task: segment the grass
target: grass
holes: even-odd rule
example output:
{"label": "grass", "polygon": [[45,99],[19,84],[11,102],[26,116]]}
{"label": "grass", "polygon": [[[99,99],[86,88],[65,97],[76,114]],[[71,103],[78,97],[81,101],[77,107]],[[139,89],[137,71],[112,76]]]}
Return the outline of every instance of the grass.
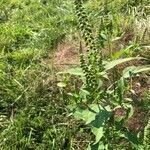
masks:
{"label": "grass", "polygon": [[[49,60],[51,63],[51,59],[48,54],[52,53],[58,43],[64,38],[68,31],[61,25],[66,21],[68,22],[67,26],[70,28],[71,21],[68,19],[65,20],[67,14],[61,22],[62,11],[53,7],[58,7],[60,2],[55,1],[49,5],[45,5],[40,2],[35,1],[31,2],[17,1],[2,1],[1,7],[2,17],[1,15],[0,34],[0,47],[1,51],[0,68],[0,97],[1,119],[0,128],[1,136],[0,141],[1,149],[17,149],[21,146],[21,149],[46,149],[46,147],[52,147],[56,148],[61,146],[61,143],[57,145],[57,143],[65,136],[64,127],[55,127],[55,122],[59,122],[63,118],[62,113],[66,112],[63,108],[63,102],[59,100],[59,91],[57,94],[52,90],[56,90],[53,81],[53,75],[52,64],[48,64],[43,63],[43,60]],[[57,14],[54,16],[50,15],[52,14]]]}
{"label": "grass", "polygon": [[[90,90],[80,90],[84,82],[80,77],[66,74],[58,76],[53,63],[53,57],[58,44],[68,40],[78,44],[81,40],[82,45],[85,45],[78,29],[78,19],[75,13],[75,9],[73,1],[65,0],[64,1],[54,0],[49,1],[43,0],[39,1],[21,0],[2,0],[0,3],[0,144],[1,150],[34,149],[39,150],[50,149],[54,150],[65,149],[85,149],[89,146],[93,147],[91,143],[95,142],[95,133],[91,127],[91,124],[85,124],[86,121],[83,116],[75,113],[71,111],[74,107],[84,112],[88,107],[92,106],[86,101],[80,101],[88,95]],[[128,57],[139,56],[149,58],[149,7],[149,0],[137,1],[130,2],[125,0],[106,1],[99,2],[98,0],[92,1],[84,1],[84,5],[92,31],[95,41],[100,49],[102,49],[105,56],[103,58],[105,61]],[[125,95],[129,93],[129,98],[134,99],[132,103],[133,108],[139,108],[139,114],[146,113],[145,118],[142,123],[142,129],[136,135],[146,133],[144,142],[147,145],[146,150],[148,150],[149,132],[146,130],[150,127],[147,124],[149,117],[149,97],[148,86],[149,72],[147,73],[139,74],[139,81],[141,88],[141,92],[135,93],[136,89],[129,90],[131,84],[136,85],[134,78],[126,81],[128,84],[123,86]],[[109,122],[105,127],[107,137],[103,137],[102,140],[107,146],[107,139],[111,143],[114,149],[137,149],[134,142],[130,139],[132,145],[125,140],[121,140],[117,137],[119,133],[108,133],[109,125],[113,122]],[[115,81],[123,73],[118,69],[115,73]],[[117,95],[111,93],[109,98],[115,99]],[[112,134],[116,139],[116,141],[110,140]],[[101,91],[103,97],[106,96],[105,91]],[[112,77],[109,82],[114,82]],[[149,61],[146,61],[147,65],[149,65]],[[114,85],[119,89],[119,85]],[[143,60],[141,63],[146,64]],[[122,64],[120,67],[125,68]],[[96,96],[94,92],[94,100]],[[135,117],[138,115],[134,113]],[[137,96],[138,100],[136,105]],[[94,101],[92,105],[96,103]],[[118,146],[116,142],[119,142]]]}

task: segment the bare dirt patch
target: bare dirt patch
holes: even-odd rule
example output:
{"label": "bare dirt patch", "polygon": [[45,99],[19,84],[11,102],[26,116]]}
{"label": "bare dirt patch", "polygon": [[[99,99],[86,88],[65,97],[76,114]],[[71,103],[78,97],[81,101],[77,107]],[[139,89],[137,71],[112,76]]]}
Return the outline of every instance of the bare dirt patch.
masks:
{"label": "bare dirt patch", "polygon": [[58,45],[56,53],[54,55],[54,64],[55,68],[59,70],[63,70],[69,68],[69,67],[78,66],[79,64],[79,56],[78,47],[73,43],[66,42],[62,43]]}

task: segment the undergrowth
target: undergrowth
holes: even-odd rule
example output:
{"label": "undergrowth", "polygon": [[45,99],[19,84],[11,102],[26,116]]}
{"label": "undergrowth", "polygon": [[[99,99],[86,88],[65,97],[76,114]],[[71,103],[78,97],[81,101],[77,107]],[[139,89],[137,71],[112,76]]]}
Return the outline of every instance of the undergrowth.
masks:
{"label": "undergrowth", "polygon": [[[0,3],[0,146],[2,150],[32,149],[43,150],[49,149],[53,150],[76,149],[82,150],[87,149],[136,149],[149,150],[149,100],[150,95],[148,91],[149,87],[149,36],[150,32],[149,23],[150,19],[149,4],[149,0],[137,1],[133,0],[132,2],[124,0],[106,1],[77,0],[73,1],[66,0],[62,1],[58,0],[23,0],[1,0]],[[80,67],[71,69],[57,74],[53,66],[53,55],[59,43],[63,42],[64,39],[78,43],[80,56]]]}

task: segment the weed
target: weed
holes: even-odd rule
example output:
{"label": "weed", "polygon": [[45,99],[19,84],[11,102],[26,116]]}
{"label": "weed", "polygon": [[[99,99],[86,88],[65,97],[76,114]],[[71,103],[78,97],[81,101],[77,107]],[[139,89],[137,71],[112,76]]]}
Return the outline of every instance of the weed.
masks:
{"label": "weed", "polygon": [[[95,40],[92,35],[92,29],[89,23],[87,15],[84,9],[83,4],[81,0],[75,0],[76,12],[78,17],[79,27],[81,30],[85,43],[88,48],[88,54],[87,61],[82,53],[80,57],[81,71],[79,68],[65,72],[73,75],[75,71],[77,76],[82,76],[82,80],[83,84],[80,91],[78,92],[77,96],[73,94],[71,95],[74,97],[76,104],[71,108],[74,113],[75,118],[84,120],[86,124],[89,124],[91,128],[91,132],[95,135],[95,142],[89,145],[88,149],[112,149],[116,148],[119,149],[126,148],[122,146],[122,142],[130,149],[144,149],[145,143],[144,145],[141,133],[130,132],[130,130],[125,124],[129,118],[133,116],[134,109],[134,105],[132,103],[133,100],[126,96],[126,94],[131,87],[127,82],[126,78],[132,79],[136,74],[141,72],[150,70],[150,66],[139,66],[137,67],[133,66],[125,68],[123,72],[120,77],[114,77],[109,76],[109,70],[115,70],[116,66],[129,61],[139,59],[145,59],[143,58],[134,57],[108,61],[103,61],[101,50],[99,52],[96,46]],[[102,31],[104,28],[109,36],[113,34],[113,27],[111,22],[109,25],[105,24],[106,28],[102,26]],[[103,43],[105,38],[99,36],[101,43]],[[110,83],[111,78],[113,78],[113,83]],[[82,48],[80,43],[80,51],[82,52]],[[76,96],[80,100],[76,101]],[[104,44],[101,44],[101,49]],[[117,75],[117,72],[114,73]],[[116,144],[119,143],[119,146]],[[132,80],[131,83],[132,86]]]}

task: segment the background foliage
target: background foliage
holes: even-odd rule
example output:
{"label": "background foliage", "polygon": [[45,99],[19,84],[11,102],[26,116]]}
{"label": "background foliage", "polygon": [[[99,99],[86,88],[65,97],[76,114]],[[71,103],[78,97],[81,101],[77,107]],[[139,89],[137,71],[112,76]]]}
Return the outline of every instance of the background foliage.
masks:
{"label": "background foliage", "polygon": [[[79,91],[78,84],[84,85],[84,79],[74,75],[71,70],[71,75],[56,76],[56,71],[53,65],[53,57],[59,43],[63,43],[65,39],[74,42],[78,45],[79,41],[85,45],[79,32],[78,25],[78,18],[76,15],[74,2],[70,0],[7,0],[1,0],[0,3],[0,145],[2,150],[17,149],[35,149],[39,150],[50,149],[54,150],[63,149],[86,149],[90,143],[94,143],[96,130],[91,128],[90,119],[86,125],[87,120],[84,117],[84,111],[88,111],[84,105],[87,102],[80,103],[79,101],[89,94],[86,90]],[[98,48],[103,51],[103,59],[108,60],[112,60],[126,57],[141,56],[149,59],[150,17],[150,5],[148,0],[137,1],[119,0],[110,1],[98,0],[84,0],[84,8],[87,15],[88,22],[91,27],[92,33]],[[148,90],[143,90],[144,96],[140,97],[144,102],[139,104],[142,111],[146,112],[148,119],[149,99],[149,94]],[[144,124],[144,130],[140,131],[141,134],[146,133],[142,137],[143,142],[146,146],[145,150],[149,150],[149,124],[146,118]],[[74,119],[71,111],[74,106],[78,107],[78,105],[86,109],[81,109],[83,113],[77,113]],[[124,149],[129,146],[136,148],[133,143],[131,145],[125,141],[121,141],[117,148]],[[128,92],[128,86],[118,83],[115,89],[124,90],[120,92]],[[110,133],[106,139],[104,136],[103,141],[106,142],[114,133]],[[117,95],[111,94],[107,91],[111,99],[115,99]],[[102,111],[104,114],[104,120],[109,118],[110,116]],[[82,75],[80,69],[74,73]],[[102,91],[102,96],[106,97],[106,92]],[[118,145],[112,141],[113,148]],[[148,78],[149,74],[145,73],[146,81]],[[97,135],[97,143],[99,140],[101,135]],[[133,82],[132,79],[123,82]],[[115,133],[117,138],[119,133]],[[77,51],[80,48],[76,47]],[[133,107],[137,106],[134,103]],[[116,76],[120,76],[118,75],[116,71]],[[141,78],[144,76],[140,74]],[[115,81],[109,80],[113,83]],[[95,98],[95,92],[93,96]]]}

